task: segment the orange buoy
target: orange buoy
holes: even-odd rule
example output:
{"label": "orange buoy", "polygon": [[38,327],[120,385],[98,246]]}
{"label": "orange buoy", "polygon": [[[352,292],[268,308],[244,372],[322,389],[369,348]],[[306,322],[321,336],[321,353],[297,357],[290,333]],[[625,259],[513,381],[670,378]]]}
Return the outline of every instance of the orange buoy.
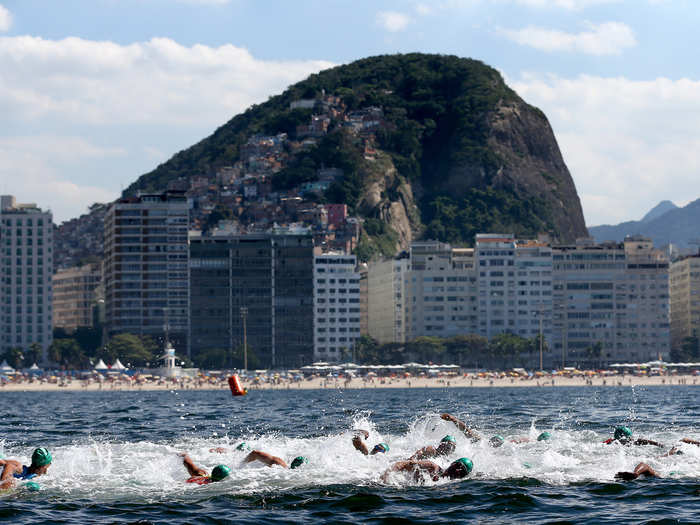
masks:
{"label": "orange buoy", "polygon": [[243,388],[239,378],[238,374],[234,374],[228,378],[228,382],[231,392],[233,396],[239,396],[246,395],[247,391]]}

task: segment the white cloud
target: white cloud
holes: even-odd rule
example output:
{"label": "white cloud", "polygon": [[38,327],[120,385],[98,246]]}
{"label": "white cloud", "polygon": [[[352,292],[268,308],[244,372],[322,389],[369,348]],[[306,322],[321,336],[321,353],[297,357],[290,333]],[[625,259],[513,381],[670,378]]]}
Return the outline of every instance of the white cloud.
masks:
{"label": "white cloud", "polygon": [[636,45],[636,40],[632,29],[624,23],[614,22],[608,22],[597,25],[589,25],[588,31],[577,33],[569,33],[562,31],[532,26],[517,30],[501,30],[500,32],[511,40],[519,44],[548,52],[579,52],[594,55],[609,55],[620,54],[623,49],[632,47]]}
{"label": "white cloud", "polygon": [[86,205],[94,201],[115,198],[120,184],[128,184],[179,149],[194,143],[246,108],[284,90],[287,86],[334,64],[324,61],[269,61],[256,59],[245,49],[230,45],[211,47],[203,45],[185,46],[164,37],[128,45],[71,38],[51,40],[28,36],[0,37],[0,121],[0,184],[4,192],[15,193],[19,198],[53,208],[55,217],[60,221],[83,212]]}
{"label": "white cloud", "polygon": [[622,1],[620,0],[513,0],[515,3],[531,7],[540,8],[549,8],[554,7],[572,10],[582,10],[592,6],[615,3]]}
{"label": "white cloud", "polygon": [[389,32],[398,32],[405,29],[411,21],[410,17],[403,13],[392,11],[382,11],[377,13],[376,18],[377,23]]}
{"label": "white cloud", "polygon": [[27,36],[15,37],[0,37],[0,68],[3,72],[3,82],[0,86],[0,112],[20,120],[35,120],[53,116],[67,119],[71,122],[98,124],[130,123],[185,124],[221,124],[236,113],[314,72],[333,65],[324,61],[264,61],[256,59],[245,49],[230,45],[215,47],[200,45],[185,47],[168,38],[154,38],[147,42],[124,45],[71,38],[56,41]]}
{"label": "white cloud", "polygon": [[12,24],[12,16],[9,10],[0,4],[0,32],[4,32],[9,30]]}
{"label": "white cloud", "polygon": [[663,199],[669,199],[681,205],[700,197],[700,158],[696,155],[700,148],[700,81],[684,79],[674,80],[663,78],[645,81],[634,81],[623,77],[607,78],[583,75],[570,79],[557,76],[524,75],[516,81],[508,82],[526,101],[541,108],[549,118],[567,164],[572,174],[581,198],[587,224],[594,225],[641,218],[645,212]]}

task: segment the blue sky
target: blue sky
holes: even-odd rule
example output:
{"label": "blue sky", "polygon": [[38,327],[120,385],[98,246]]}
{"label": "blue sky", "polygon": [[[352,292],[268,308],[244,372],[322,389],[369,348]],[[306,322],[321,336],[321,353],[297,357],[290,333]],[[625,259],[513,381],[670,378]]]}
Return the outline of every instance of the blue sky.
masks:
{"label": "blue sky", "polygon": [[376,54],[416,51],[446,53],[479,59],[501,71],[508,82],[525,100],[545,110],[579,191],[588,225],[636,219],[664,198],[681,205],[700,197],[697,153],[700,149],[700,64],[696,57],[700,42],[700,4],[690,0],[480,0],[390,1],[103,0],[0,0],[0,191],[52,208],[57,222],[82,214],[91,202],[111,200],[134,179],[205,136],[240,111],[323,68]]}

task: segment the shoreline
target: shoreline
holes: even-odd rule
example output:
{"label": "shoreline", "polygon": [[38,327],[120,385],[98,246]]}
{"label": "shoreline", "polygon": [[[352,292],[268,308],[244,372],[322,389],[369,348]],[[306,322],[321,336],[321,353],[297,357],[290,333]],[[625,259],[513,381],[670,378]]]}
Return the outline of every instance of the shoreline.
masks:
{"label": "shoreline", "polygon": [[[473,379],[468,377],[446,378],[373,378],[369,379],[355,378],[350,381],[320,378],[314,378],[297,382],[282,381],[276,384],[268,383],[254,384],[249,381],[244,381],[242,386],[251,392],[263,390],[328,390],[389,389],[403,388],[410,389],[433,388],[495,388],[499,387],[520,388],[528,387],[535,388],[578,387],[661,386],[700,386],[700,377],[688,375],[643,377],[635,376],[613,376],[586,378],[582,377],[560,377],[531,379],[509,378],[479,378]],[[0,386],[0,392],[24,392],[81,391],[85,392],[106,391],[156,391],[215,390],[229,391],[228,384],[223,381],[215,384],[209,383],[198,384],[192,381],[136,384],[123,380],[85,383],[82,379],[62,383],[23,382],[17,383],[10,382]]]}

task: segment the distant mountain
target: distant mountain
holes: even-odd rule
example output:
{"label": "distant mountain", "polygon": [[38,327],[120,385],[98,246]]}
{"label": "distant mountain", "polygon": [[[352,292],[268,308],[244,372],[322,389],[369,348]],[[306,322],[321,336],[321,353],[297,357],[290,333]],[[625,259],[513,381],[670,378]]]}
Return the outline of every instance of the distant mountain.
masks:
{"label": "distant mountain", "polygon": [[669,211],[678,208],[674,203],[668,200],[662,201],[649,211],[641,220],[641,222],[648,222],[659,217]]}
{"label": "distant mountain", "polygon": [[598,242],[609,240],[622,241],[625,236],[639,234],[651,238],[656,246],[660,247],[672,243],[678,246],[682,250],[690,247],[689,242],[700,238],[700,198],[681,208],[668,201],[663,201],[647,213],[641,221],[629,221],[616,225],[609,225],[593,226],[588,228],[590,234]]}

